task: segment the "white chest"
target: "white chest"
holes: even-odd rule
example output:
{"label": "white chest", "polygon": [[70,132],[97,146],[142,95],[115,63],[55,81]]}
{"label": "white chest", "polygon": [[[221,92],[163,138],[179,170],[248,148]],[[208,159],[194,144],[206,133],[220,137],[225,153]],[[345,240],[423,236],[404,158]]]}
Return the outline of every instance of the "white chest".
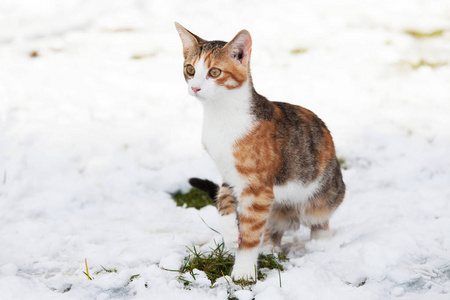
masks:
{"label": "white chest", "polygon": [[239,190],[243,183],[235,167],[234,148],[235,143],[249,133],[255,121],[249,111],[250,103],[250,99],[242,98],[222,99],[216,102],[215,100],[204,103],[204,114],[202,134],[202,141],[204,146],[216,165],[223,178],[223,181],[233,186]]}
{"label": "white chest", "polygon": [[221,124],[224,126],[219,126],[216,119],[214,123],[209,122],[205,122],[203,126],[202,140],[204,147],[215,163],[223,179],[223,181],[234,186],[239,178],[235,166],[235,159],[233,153],[233,146],[236,140],[238,140],[240,135],[235,132],[230,132],[229,128],[224,128],[226,124]]}

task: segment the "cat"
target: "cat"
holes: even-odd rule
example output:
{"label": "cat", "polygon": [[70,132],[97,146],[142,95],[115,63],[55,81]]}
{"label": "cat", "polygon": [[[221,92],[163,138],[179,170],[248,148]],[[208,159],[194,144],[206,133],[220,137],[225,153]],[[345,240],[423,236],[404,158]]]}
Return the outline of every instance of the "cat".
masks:
{"label": "cat", "polygon": [[261,243],[279,247],[284,231],[298,229],[301,224],[311,228],[311,239],[330,236],[329,219],[344,198],[345,188],[332,137],[324,122],[308,109],[283,102],[272,102],[256,92],[253,86],[250,70],[250,61],[252,40],[248,31],[242,30],[229,42],[204,40],[178,24],[174,23],[182,41],[184,61],[183,73],[188,86],[188,93],[197,98],[203,106],[202,143],[216,165],[223,179],[223,184],[219,187],[210,182],[203,187],[215,198],[220,217],[220,229],[226,246],[236,252],[234,265],[231,274],[233,280],[256,280],[257,260]]}

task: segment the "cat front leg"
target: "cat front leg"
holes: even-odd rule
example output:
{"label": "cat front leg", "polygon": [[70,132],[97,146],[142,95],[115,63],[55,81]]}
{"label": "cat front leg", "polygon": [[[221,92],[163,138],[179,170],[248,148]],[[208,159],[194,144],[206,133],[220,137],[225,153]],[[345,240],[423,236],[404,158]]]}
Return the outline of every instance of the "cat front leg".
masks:
{"label": "cat front leg", "polygon": [[238,250],[236,253],[235,262],[231,276],[235,280],[246,280],[251,281],[257,279],[257,261],[259,252],[259,248],[270,209],[273,199],[273,192],[262,189],[248,189],[244,190],[239,200],[239,228],[241,239]]}
{"label": "cat front leg", "polygon": [[239,245],[239,237],[238,220],[236,212],[236,199],[233,194],[233,190],[226,184],[223,184],[221,187],[217,196],[217,208],[219,212],[220,216],[219,222],[220,226],[220,231],[223,237],[224,241],[226,247],[232,250],[238,249]]}

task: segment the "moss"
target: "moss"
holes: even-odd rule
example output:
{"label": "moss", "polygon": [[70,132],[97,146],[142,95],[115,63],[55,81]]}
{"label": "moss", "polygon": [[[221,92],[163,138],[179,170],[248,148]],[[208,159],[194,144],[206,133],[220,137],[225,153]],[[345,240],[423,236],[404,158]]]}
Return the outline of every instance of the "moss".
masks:
{"label": "moss", "polygon": [[423,59],[420,60],[420,61],[416,63],[412,63],[410,64],[413,69],[415,70],[425,66],[428,67],[433,68],[433,69],[447,65],[448,64],[444,62],[436,63],[432,63]]}
{"label": "moss", "polygon": [[339,157],[338,160],[340,165],[343,170],[348,170],[348,166],[344,157]]}
{"label": "moss", "polygon": [[441,37],[443,35],[444,31],[445,30],[437,30],[430,32],[423,32],[412,30],[406,30],[405,33],[410,35],[416,38],[422,39],[423,38]]}
{"label": "moss", "polygon": [[258,260],[258,265],[260,269],[264,268],[273,269],[277,269],[281,271],[285,271],[281,263],[287,261],[288,259],[286,255],[282,253],[278,253],[276,257],[274,254],[260,254]]}
{"label": "moss", "polygon": [[294,48],[292,49],[291,49],[290,53],[294,55],[296,55],[304,53],[308,51],[307,49],[303,48]]}
{"label": "moss", "polygon": [[141,59],[150,58],[156,56],[156,53],[154,52],[150,52],[152,53],[147,53],[143,54],[133,55],[131,58],[136,60]]}
{"label": "moss", "polygon": [[195,207],[193,208],[199,209],[208,205],[214,205],[214,203],[212,199],[204,192],[196,188],[192,188],[191,190],[186,193],[178,192],[176,193],[172,196],[178,206]]}

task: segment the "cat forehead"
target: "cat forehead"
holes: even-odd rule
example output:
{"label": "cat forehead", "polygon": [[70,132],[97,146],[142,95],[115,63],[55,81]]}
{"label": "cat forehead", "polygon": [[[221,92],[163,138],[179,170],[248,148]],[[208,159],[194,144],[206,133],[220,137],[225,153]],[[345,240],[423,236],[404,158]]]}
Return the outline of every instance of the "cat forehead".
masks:
{"label": "cat forehead", "polygon": [[214,40],[216,41],[207,41],[205,42],[200,45],[201,49],[202,52],[206,52],[210,51],[214,52],[222,50],[223,48],[226,44],[226,42],[222,41]]}
{"label": "cat forehead", "polygon": [[222,50],[223,48],[227,43],[223,41],[204,41],[204,42],[200,44],[197,50],[192,52],[190,56],[185,59],[188,61],[197,60],[201,57],[208,57],[221,58],[222,56]]}

